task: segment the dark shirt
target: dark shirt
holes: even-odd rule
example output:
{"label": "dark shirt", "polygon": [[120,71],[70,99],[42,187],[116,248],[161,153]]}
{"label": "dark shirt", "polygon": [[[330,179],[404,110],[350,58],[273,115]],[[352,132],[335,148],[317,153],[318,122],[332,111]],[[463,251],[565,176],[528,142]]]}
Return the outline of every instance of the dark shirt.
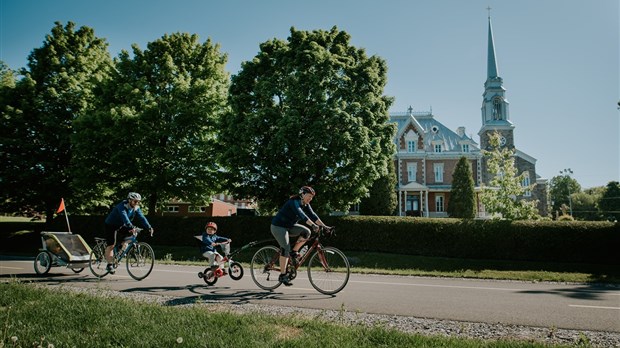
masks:
{"label": "dark shirt", "polygon": [[217,236],[216,234],[210,235],[205,232],[202,233],[202,238],[201,253],[203,253],[207,251],[216,252],[216,251],[215,247],[211,244],[216,243],[220,243],[227,242],[228,238]]}
{"label": "dark shirt", "polygon": [[152,228],[148,221],[143,214],[139,206],[134,207],[136,208],[131,208],[131,207],[126,199],[115,206],[106,218],[104,223],[113,226],[125,226],[130,227],[134,218],[137,218],[143,226],[144,228],[148,229]]}
{"label": "dark shirt", "polygon": [[301,198],[297,197],[293,197],[286,202],[274,217],[271,223],[276,226],[287,228],[292,228],[299,220],[304,222],[309,219],[314,222],[319,219],[309,204],[303,205],[301,203]]}

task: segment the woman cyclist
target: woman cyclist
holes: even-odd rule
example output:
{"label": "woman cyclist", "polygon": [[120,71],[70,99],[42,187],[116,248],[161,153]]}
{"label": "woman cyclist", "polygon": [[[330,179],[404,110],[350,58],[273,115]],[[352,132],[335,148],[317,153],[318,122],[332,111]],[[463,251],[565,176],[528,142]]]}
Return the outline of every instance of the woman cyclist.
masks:
{"label": "woman cyclist", "polygon": [[[321,226],[329,227],[323,223],[310,206],[310,202],[315,195],[314,189],[309,186],[304,186],[299,189],[298,194],[291,196],[274,217],[271,223],[271,232],[277,241],[281,249],[279,261],[280,265],[280,272],[279,281],[288,286],[292,285],[286,271],[289,258],[296,262],[297,252],[310,236],[311,232],[309,228],[297,222],[299,221],[305,223],[315,231]],[[292,250],[290,245],[289,238],[299,236]]]}

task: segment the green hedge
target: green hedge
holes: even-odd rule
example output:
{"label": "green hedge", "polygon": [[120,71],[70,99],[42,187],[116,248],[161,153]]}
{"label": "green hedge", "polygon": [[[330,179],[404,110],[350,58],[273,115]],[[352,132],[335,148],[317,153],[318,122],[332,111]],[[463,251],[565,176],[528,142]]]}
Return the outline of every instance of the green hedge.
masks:
{"label": "green hedge", "polygon": [[[620,266],[620,224],[608,222],[550,221],[514,221],[442,219],[391,217],[348,216],[344,217],[326,217],[322,220],[337,227],[337,235],[324,240],[324,244],[335,246],[343,250],[381,252],[439,257],[567,262],[611,264]],[[233,249],[256,240],[273,240],[269,229],[271,217],[238,216],[234,217],[191,218],[187,217],[148,217],[156,231],[153,238],[144,235],[141,239],[155,245],[186,246],[198,246],[198,241],[192,237],[201,233],[209,220],[218,223],[218,234],[233,239]],[[57,218],[48,229],[41,223],[22,223],[8,222],[0,223],[0,252],[15,251],[35,253],[41,245],[40,234],[41,230],[67,231],[65,218]],[[71,216],[70,220],[72,232],[80,235],[90,244],[95,236],[103,236],[103,216]]]}

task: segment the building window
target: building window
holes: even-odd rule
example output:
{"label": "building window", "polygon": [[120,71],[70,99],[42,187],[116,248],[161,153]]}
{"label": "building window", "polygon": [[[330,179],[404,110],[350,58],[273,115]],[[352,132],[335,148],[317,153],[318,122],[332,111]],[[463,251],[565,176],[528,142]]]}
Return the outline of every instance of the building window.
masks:
{"label": "building window", "polygon": [[467,153],[469,153],[470,152],[469,145],[470,144],[462,144],[462,152]]}
{"label": "building window", "polygon": [[408,182],[411,182],[416,181],[417,163],[408,163],[407,166],[407,174]]}
{"label": "building window", "polygon": [[167,212],[172,213],[178,213],[179,211],[179,206],[168,206],[167,208]]}
{"label": "building window", "polygon": [[407,143],[407,152],[412,153],[416,151],[416,142],[413,140],[408,140]]}
{"label": "building window", "polygon": [[440,195],[439,195],[435,197],[436,211],[439,212],[443,212],[444,210],[444,196]]}
{"label": "building window", "polygon": [[493,119],[496,120],[503,120],[502,109],[502,99],[500,98],[497,98],[493,99]]}
{"label": "building window", "polygon": [[442,152],[442,145],[440,144],[435,144],[434,147],[434,152],[438,153]]}
{"label": "building window", "polygon": [[437,163],[433,164],[435,180],[435,182],[443,182],[443,176],[444,164],[442,163]]}
{"label": "building window", "polygon": [[205,213],[206,211],[206,207],[204,206],[192,206],[194,205],[190,206],[189,205],[188,212],[193,213]]}
{"label": "building window", "polygon": [[530,181],[529,173],[527,172],[525,172],[522,181],[522,187],[526,188],[524,195],[526,197],[531,197],[532,195],[532,193],[530,189],[529,191]]}

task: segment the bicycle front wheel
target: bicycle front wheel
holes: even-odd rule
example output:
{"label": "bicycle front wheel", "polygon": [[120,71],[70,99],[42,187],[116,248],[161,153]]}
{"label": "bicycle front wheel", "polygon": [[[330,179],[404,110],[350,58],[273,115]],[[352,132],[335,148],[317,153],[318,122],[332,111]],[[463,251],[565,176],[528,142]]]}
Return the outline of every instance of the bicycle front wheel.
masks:
{"label": "bicycle front wheel", "polygon": [[332,247],[324,247],[313,254],[309,261],[308,268],[308,277],[311,284],[316,290],[323,294],[332,295],[338,293],[345,287],[348,282],[350,274],[350,265],[348,260],[344,254],[339,249]]}
{"label": "bicycle front wheel", "polygon": [[108,274],[107,266],[107,262],[105,256],[105,247],[101,244],[97,244],[92,250],[90,254],[89,268],[95,277],[102,278]]}
{"label": "bicycle front wheel", "polygon": [[141,280],[147,277],[153,269],[155,258],[154,252],[150,245],[144,242],[140,242],[132,245],[126,256],[126,264],[129,275],[136,280]]}
{"label": "bicycle front wheel", "polygon": [[279,267],[279,258],[280,254],[279,249],[274,246],[265,246],[257,251],[254,255],[251,262],[250,269],[251,276],[256,285],[260,288],[266,290],[272,290],[280,286],[279,276],[280,272]]}

